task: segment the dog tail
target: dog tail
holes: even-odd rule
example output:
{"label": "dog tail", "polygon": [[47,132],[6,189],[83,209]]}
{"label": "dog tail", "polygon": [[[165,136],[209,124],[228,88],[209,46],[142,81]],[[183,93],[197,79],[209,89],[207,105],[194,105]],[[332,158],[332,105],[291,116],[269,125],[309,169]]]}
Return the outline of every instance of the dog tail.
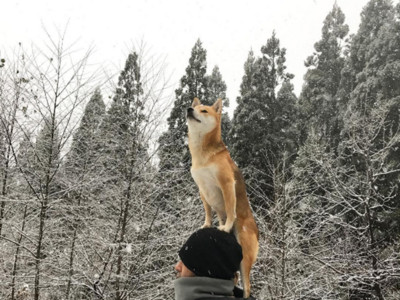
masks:
{"label": "dog tail", "polygon": [[237,220],[235,231],[236,237],[242,248],[243,259],[240,265],[240,269],[241,279],[244,291],[244,298],[248,298],[250,295],[250,272],[252,266],[256,260],[258,253],[259,246],[258,239],[258,230],[253,218],[250,219],[244,220],[243,219],[243,223]]}

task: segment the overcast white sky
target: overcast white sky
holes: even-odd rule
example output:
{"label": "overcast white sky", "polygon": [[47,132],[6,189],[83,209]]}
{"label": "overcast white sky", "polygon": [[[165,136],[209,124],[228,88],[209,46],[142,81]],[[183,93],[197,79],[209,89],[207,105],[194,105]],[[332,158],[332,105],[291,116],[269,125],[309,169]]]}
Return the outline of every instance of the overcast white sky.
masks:
{"label": "overcast white sky", "polygon": [[[282,46],[287,48],[287,61],[288,71],[295,74],[294,84],[296,95],[300,92],[305,70],[304,61],[313,51],[313,44],[320,39],[323,20],[332,8],[335,0],[248,0],[241,1],[227,0],[101,0],[94,1],[83,0],[7,0],[1,2],[0,33],[0,49],[11,49],[21,42],[25,44],[35,43],[40,45],[45,40],[43,26],[50,29],[55,27],[64,28],[68,22],[67,40],[74,41],[79,37],[79,46],[84,48],[94,44],[95,50],[92,60],[98,63],[122,66],[126,58],[129,45],[143,39],[152,53],[166,57],[168,67],[167,72],[171,74],[171,83],[176,89],[188,63],[191,49],[199,37],[202,41],[207,51],[208,73],[217,64],[228,87],[228,95],[232,104],[238,95],[243,72],[243,65],[251,48],[258,55],[262,47],[275,29]],[[362,8],[369,1],[365,0],[336,0],[344,12],[351,33],[355,33],[359,25]]]}

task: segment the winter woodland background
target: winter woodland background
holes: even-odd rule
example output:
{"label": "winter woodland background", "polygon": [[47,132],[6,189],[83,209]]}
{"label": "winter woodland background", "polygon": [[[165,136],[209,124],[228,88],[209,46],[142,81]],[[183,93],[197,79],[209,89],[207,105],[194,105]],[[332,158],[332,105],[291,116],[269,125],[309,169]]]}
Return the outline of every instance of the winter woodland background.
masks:
{"label": "winter woodland background", "polygon": [[[97,85],[99,75],[88,72],[89,51],[79,57],[71,45],[67,45],[63,34],[56,36],[49,34],[47,44],[26,48],[20,44],[11,57],[0,57],[0,299],[173,299],[173,267],[177,260],[177,251],[188,235],[201,226],[204,216],[202,205],[189,171],[190,161],[186,139],[185,111],[195,96],[209,105],[222,96],[227,107],[226,85],[217,66],[208,69],[205,49],[199,39],[193,47],[187,68],[176,90],[173,105],[164,101],[165,82],[162,62],[149,55],[140,47],[130,53],[115,85],[111,99],[103,96],[105,86]],[[250,52],[244,64],[244,74],[233,119],[223,113],[223,139],[245,175],[252,206],[261,233],[259,258],[252,272],[253,293],[260,299],[400,299],[400,119],[400,4],[394,5],[390,0],[371,0],[363,9],[359,31],[350,37],[342,10],[335,4],[323,23],[321,39],[315,43],[315,51],[304,61],[308,68],[300,97],[293,94],[292,75],[285,65],[286,50],[274,32],[259,51]],[[167,126],[162,134],[158,134],[166,110],[171,109]]]}

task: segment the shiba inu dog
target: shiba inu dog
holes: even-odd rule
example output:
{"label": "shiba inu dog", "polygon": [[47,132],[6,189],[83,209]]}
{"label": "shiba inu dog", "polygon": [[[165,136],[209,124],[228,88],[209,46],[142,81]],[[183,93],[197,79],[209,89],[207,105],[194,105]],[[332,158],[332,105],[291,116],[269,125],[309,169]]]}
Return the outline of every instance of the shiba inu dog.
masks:
{"label": "shiba inu dog", "polygon": [[234,231],[238,242],[242,245],[243,258],[240,269],[245,298],[250,297],[250,270],[257,257],[258,251],[258,229],[251,211],[242,174],[232,159],[221,138],[221,124],[222,100],[218,99],[212,106],[201,105],[199,99],[195,98],[191,107],[187,109],[187,115],[189,142],[189,147],[192,159],[191,174],[199,189],[205,212],[205,222],[203,227],[210,227],[212,223],[212,210],[216,211],[219,221],[219,229],[228,232]]}

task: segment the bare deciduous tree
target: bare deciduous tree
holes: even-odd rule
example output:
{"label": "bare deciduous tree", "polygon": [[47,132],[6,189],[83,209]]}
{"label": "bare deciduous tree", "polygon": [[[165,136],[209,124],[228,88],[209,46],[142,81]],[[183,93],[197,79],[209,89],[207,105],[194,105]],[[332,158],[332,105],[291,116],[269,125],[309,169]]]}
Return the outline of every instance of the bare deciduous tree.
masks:
{"label": "bare deciduous tree", "polygon": [[[60,33],[56,40],[48,33],[48,43],[45,50],[33,47],[31,52],[23,51],[20,55],[26,64],[23,76],[9,95],[14,95],[13,109],[8,120],[2,117],[2,123],[5,128],[10,157],[12,152],[16,167],[29,186],[30,193],[34,200],[33,210],[36,221],[31,224],[37,225],[35,234],[31,235],[31,241],[35,246],[35,250],[30,252],[34,260],[34,299],[40,299],[40,292],[43,287],[41,280],[43,273],[56,267],[50,257],[52,240],[51,239],[54,219],[49,220],[49,212],[54,211],[64,191],[60,188],[57,178],[65,149],[66,144],[70,136],[70,131],[73,124],[73,115],[76,109],[85,98],[89,88],[88,84],[94,78],[86,75],[85,69],[90,52],[85,53],[81,58],[76,60],[71,48],[65,45],[65,33]],[[21,136],[29,137],[31,133],[38,134],[36,141],[26,139],[32,155],[29,164],[25,166],[19,163],[18,148],[14,144],[18,141],[13,139],[16,132]],[[19,247],[22,235],[14,243]],[[53,285],[59,279],[53,279],[48,284]],[[13,234],[13,227],[10,223],[9,233]],[[22,204],[24,208],[23,216],[26,216],[26,205]],[[22,228],[26,227],[25,219],[22,220]],[[23,90],[19,89],[22,81],[24,83]],[[23,98],[23,103],[16,101]],[[14,297],[14,287],[11,295]],[[29,280],[27,276],[24,280]]]}
{"label": "bare deciduous tree", "polygon": [[296,185],[303,187],[303,192],[299,194],[300,199],[298,216],[302,223],[304,254],[321,265],[321,277],[325,278],[325,285],[320,285],[322,291],[335,297],[369,297],[373,299],[385,299],[390,289],[384,287],[399,278],[398,254],[394,251],[399,240],[392,236],[385,217],[391,214],[395,208],[392,201],[397,194],[395,181],[390,185],[382,185],[382,178],[388,175],[400,171],[397,166],[388,163],[388,157],[393,149],[400,142],[400,135],[396,128],[391,128],[387,121],[388,106],[384,105],[374,109],[368,119],[359,113],[351,113],[345,122],[346,136],[341,143],[338,156],[328,151],[315,139],[309,143],[303,151],[304,159],[303,167],[297,175]]}

